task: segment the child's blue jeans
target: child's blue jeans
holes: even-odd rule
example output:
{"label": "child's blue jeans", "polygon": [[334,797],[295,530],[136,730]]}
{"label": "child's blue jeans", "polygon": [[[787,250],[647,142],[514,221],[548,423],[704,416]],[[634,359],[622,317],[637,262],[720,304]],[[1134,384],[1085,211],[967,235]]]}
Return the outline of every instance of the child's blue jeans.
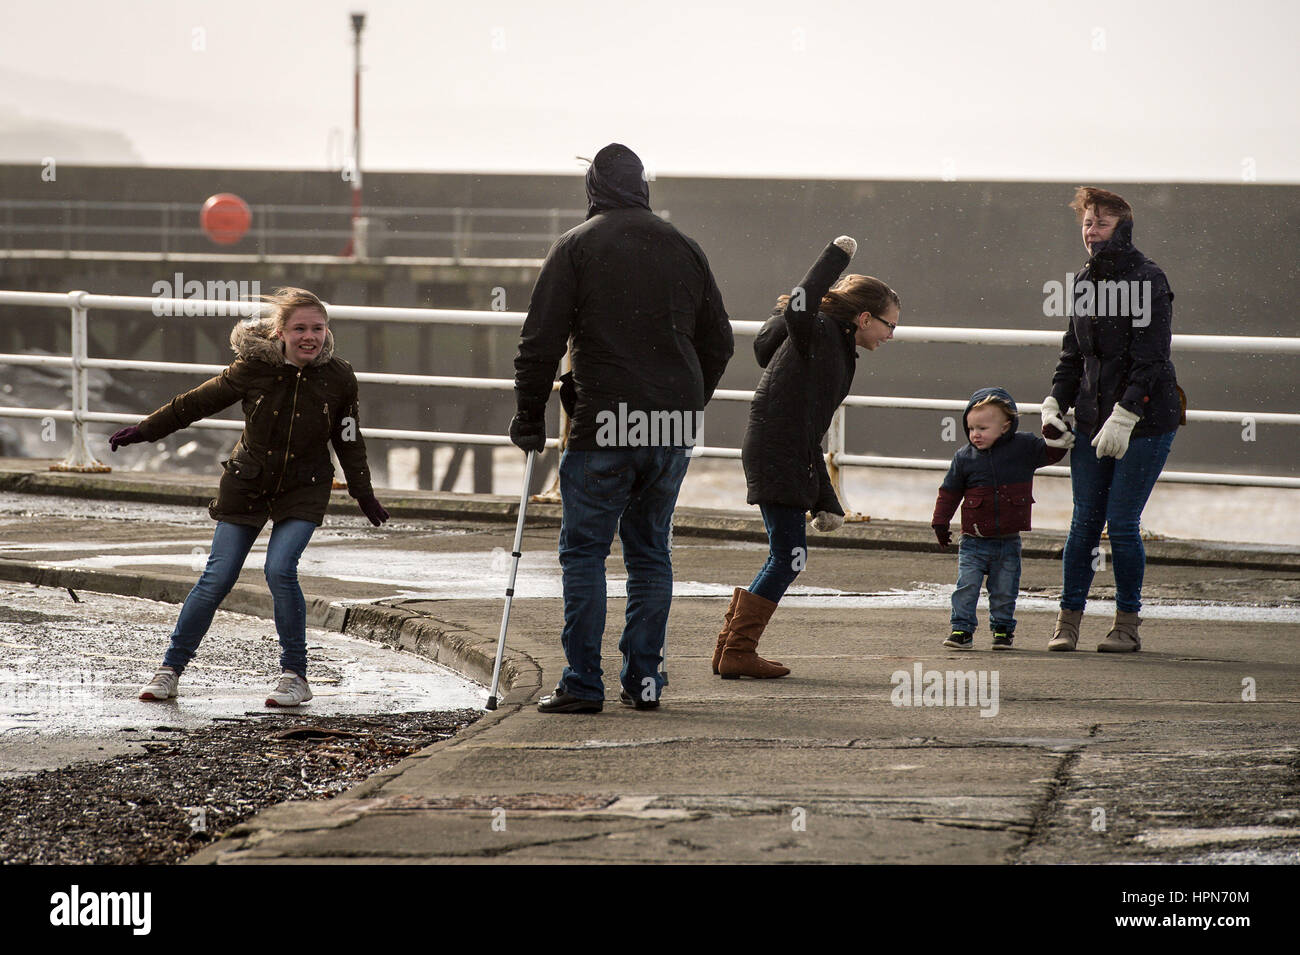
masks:
{"label": "child's blue jeans", "polygon": [[1013,632],[1016,625],[1014,614],[1020,578],[1022,543],[1019,535],[1007,538],[985,538],[963,535],[960,542],[958,583],[952,597],[951,629],[973,632],[977,629],[976,608],[982,584],[987,577],[988,600],[991,629]]}
{"label": "child's blue jeans", "polygon": [[[217,608],[236,583],[245,560],[261,528],[218,521],[205,570],[185,601],[170,639],[170,645],[163,662],[179,675],[195,654],[214,617]],[[298,582],[297,564],[317,525],[303,519],[284,519],[274,524],[268,543],[264,564],[264,573],[273,597],[274,617],[281,647],[280,667],[305,677],[307,668],[305,599]]]}

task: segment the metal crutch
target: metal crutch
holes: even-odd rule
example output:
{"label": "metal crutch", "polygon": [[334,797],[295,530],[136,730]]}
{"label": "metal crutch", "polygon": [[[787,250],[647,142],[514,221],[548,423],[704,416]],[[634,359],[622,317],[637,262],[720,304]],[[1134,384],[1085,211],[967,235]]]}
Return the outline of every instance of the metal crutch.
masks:
{"label": "metal crutch", "polygon": [[521,554],[522,535],[534,461],[538,453],[530,451],[526,455],[526,463],[514,542],[512,550],[512,564],[505,594],[506,599],[502,618],[490,692],[486,707],[490,711],[496,709],[498,704],[497,698],[502,660],[517,571]]}

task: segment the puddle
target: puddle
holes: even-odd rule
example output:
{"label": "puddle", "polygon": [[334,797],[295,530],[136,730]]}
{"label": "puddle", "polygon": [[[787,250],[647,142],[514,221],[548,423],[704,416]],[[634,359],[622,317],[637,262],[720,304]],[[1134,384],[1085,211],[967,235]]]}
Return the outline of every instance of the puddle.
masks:
{"label": "puddle", "polygon": [[[273,714],[263,703],[278,679],[278,646],[273,621],[219,610],[197,656],[181,677],[179,697],[164,703],[140,701],[137,694],[161,660],[179,609],[173,604],[84,592],[75,605],[64,590],[0,583],[0,607],[20,607],[44,619],[0,621],[0,775],[27,767],[60,764],[60,753],[84,754],[102,744],[107,752],[123,743],[156,738],[155,727],[200,728],[216,720]],[[318,717],[483,708],[488,690],[424,658],[330,631],[307,629],[308,675],[314,698],[306,705],[283,712]]]}

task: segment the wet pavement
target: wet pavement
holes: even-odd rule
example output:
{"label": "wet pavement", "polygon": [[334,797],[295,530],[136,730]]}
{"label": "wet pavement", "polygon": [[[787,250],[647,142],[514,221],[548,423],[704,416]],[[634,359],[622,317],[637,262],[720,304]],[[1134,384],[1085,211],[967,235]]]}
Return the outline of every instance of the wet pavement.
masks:
{"label": "wet pavement", "polygon": [[[781,681],[722,681],[709,673],[708,658],[732,586],[747,584],[763,560],[761,544],[678,533],[673,556],[678,580],[668,636],[670,682],[661,710],[640,713],[617,705],[617,638],[623,607],[618,546],[614,548],[605,650],[607,709],[593,716],[543,716],[530,704],[553,684],[562,664],[555,527],[542,519],[525,533],[522,575],[513,610],[504,704],[467,730],[330,801],[284,803],[236,827],[197,860],[228,863],[367,861],[873,861],[877,862],[1298,861],[1300,822],[1293,811],[1300,786],[1300,553],[1274,547],[1274,559],[1185,566],[1154,561],[1147,567],[1142,654],[1115,657],[1090,652],[1106,630],[1113,578],[1099,572],[1078,654],[1046,653],[1061,569],[1043,544],[1024,562],[1016,652],[990,654],[986,627],[972,652],[943,651],[956,555],[922,548],[911,530],[872,525],[876,539],[848,549],[813,534],[808,568],[771,623],[761,649],[794,670]],[[480,679],[496,640],[513,522],[400,517],[375,531],[341,508],[312,543],[302,577],[317,621],[332,620],[352,634],[446,659]],[[65,511],[72,502],[26,494],[0,496],[0,571],[50,585],[72,579],[181,595],[197,575],[188,562],[212,525],[196,510],[80,501],[74,507],[105,507],[100,515]],[[919,666],[922,673],[969,672],[998,687],[995,705],[899,695],[898,685]],[[266,586],[250,565],[237,598],[251,605]]]}
{"label": "wet pavement", "polygon": [[[64,765],[74,760],[145,751],[147,744],[220,721],[265,712],[264,699],[279,677],[278,644],[273,621],[219,610],[196,660],[184,671],[179,698],[165,702],[140,702],[138,692],[160,661],[178,611],[174,604],[81,591],[74,594],[55,588],[0,582],[0,777]],[[395,651],[364,640],[313,628],[308,631],[309,677],[313,693],[310,710],[315,717],[480,708],[488,695],[481,687],[415,654]]]}

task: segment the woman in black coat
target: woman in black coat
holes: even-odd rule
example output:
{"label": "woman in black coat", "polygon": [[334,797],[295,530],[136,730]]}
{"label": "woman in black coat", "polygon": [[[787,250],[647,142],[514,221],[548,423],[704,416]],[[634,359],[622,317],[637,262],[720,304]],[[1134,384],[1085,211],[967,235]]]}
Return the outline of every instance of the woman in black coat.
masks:
{"label": "woman in black coat", "polygon": [[[1089,262],[1075,277],[1070,303],[1072,312],[1049,395],[1042,404],[1044,436],[1059,446],[1073,448],[1070,461],[1074,511],[1063,555],[1063,584],[1059,616],[1048,650],[1073,651],[1077,644],[1081,618],[1095,571],[1103,525],[1108,529],[1116,587],[1116,615],[1112,628],[1096,649],[1105,652],[1135,652],[1141,647],[1138,631],[1145,553],[1140,534],[1140,516],[1169,454],[1177,427],[1185,421],[1185,401],[1170,358],[1173,295],[1163,270],[1132,245],[1133,213],[1128,203],[1114,192],[1082,186],[1071,204],[1078,215]],[[1073,404],[1075,412],[1074,434],[1069,434],[1061,413]]]}
{"label": "woman in black coat", "polygon": [[853,274],[836,281],[856,251],[856,240],[843,235],[827,246],[799,285],[782,297],[755,341],[755,354],[764,371],[752,402],[742,452],[749,504],[759,504],[769,538],[770,556],[748,589],[736,588],[714,650],[713,670],[724,678],[785,676],[789,668],[757,656],[756,645],[779,600],[807,562],[805,512],[812,511],[817,530],[833,531],[843,524],[843,512],[829,477],[820,445],[838,407],[849,392],[856,367],[856,346],[873,350],[892,337],[901,305],[898,295],[879,279]]}

